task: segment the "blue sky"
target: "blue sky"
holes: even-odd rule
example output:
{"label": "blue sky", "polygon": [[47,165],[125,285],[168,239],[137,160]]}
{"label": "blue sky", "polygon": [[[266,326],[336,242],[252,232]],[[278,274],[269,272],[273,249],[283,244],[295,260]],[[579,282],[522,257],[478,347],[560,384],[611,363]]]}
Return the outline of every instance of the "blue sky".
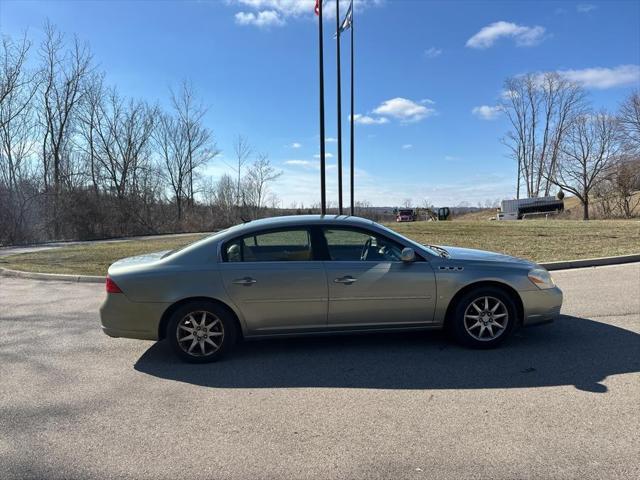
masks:
{"label": "blue sky", "polygon": [[[640,2],[446,1],[359,0],[356,5],[356,138],[356,198],[377,205],[397,205],[410,197],[418,205],[426,199],[437,205],[456,205],[464,201],[472,204],[512,196],[515,190],[515,165],[499,140],[509,128],[504,117],[495,111],[505,77],[531,71],[559,71],[584,84],[595,107],[614,109],[632,89],[640,87]],[[114,1],[56,1],[0,0],[0,28],[2,34],[21,35],[25,30],[36,43],[41,37],[43,21],[48,18],[62,31],[88,42],[109,83],[117,85],[122,93],[162,104],[166,102],[169,88],[188,78],[209,109],[206,119],[222,152],[206,170],[216,177],[229,170],[224,161],[231,161],[233,139],[238,133],[247,136],[256,150],[268,153],[273,163],[285,173],[272,188],[285,207],[294,202],[308,205],[319,202],[319,158],[317,67],[317,22],[313,12],[314,0]],[[327,18],[325,46],[327,136],[336,138],[335,63],[334,20]],[[348,163],[348,39],[343,39],[343,159]],[[337,202],[336,142],[328,141],[328,199]],[[336,4],[326,3],[325,11],[332,15]]]}

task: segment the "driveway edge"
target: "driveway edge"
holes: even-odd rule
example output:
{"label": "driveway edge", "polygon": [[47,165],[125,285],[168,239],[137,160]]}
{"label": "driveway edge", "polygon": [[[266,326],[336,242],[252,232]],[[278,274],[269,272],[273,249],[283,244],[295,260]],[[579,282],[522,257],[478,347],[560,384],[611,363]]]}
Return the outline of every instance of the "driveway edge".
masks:
{"label": "driveway edge", "polygon": [[640,262],[640,254],[630,254],[632,255],[627,255],[611,257],[605,257],[586,259],[573,260],[549,262],[538,263],[548,270],[560,270],[582,268],[599,266],[603,266],[623,264],[627,263]]}
{"label": "driveway edge", "polygon": [[[542,262],[538,264],[550,271],[612,265],[640,262],[640,254],[627,255],[612,257],[604,257],[588,259],[548,262]],[[62,281],[78,283],[102,283],[106,280],[104,276],[77,275],[31,272],[13,270],[0,267],[0,276],[23,278],[38,280],[53,281]]]}
{"label": "driveway edge", "polygon": [[38,280],[53,281],[62,281],[78,283],[103,283],[106,277],[100,276],[78,275],[30,272],[14,270],[3,268],[0,267],[0,276],[23,278]]}

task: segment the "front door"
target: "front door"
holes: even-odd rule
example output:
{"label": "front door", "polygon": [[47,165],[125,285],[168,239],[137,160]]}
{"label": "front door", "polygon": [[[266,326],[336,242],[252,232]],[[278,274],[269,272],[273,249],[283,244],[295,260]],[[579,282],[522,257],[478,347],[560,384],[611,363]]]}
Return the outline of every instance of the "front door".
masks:
{"label": "front door", "polygon": [[226,291],[242,313],[251,334],[267,334],[322,330],[326,328],[327,316],[327,282],[322,262],[314,260],[310,231],[304,228],[259,232],[228,241],[222,247],[223,263],[219,266]]}
{"label": "front door", "polygon": [[417,256],[416,261],[406,263],[399,260],[403,246],[394,241],[372,231],[352,228],[332,228],[323,229],[329,257],[325,262],[329,292],[329,308],[328,323],[330,327],[345,327],[372,328],[386,326],[417,326],[433,323],[436,294],[436,285],[434,272],[429,262]]}

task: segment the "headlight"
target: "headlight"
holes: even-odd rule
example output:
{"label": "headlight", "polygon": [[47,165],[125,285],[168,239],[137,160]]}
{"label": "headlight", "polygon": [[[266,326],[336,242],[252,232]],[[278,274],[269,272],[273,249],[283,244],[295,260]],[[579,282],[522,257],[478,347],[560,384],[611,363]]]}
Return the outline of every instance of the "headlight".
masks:
{"label": "headlight", "polygon": [[547,289],[554,288],[555,284],[550,274],[547,270],[541,268],[529,271],[528,276],[529,280],[536,285],[539,289]]}

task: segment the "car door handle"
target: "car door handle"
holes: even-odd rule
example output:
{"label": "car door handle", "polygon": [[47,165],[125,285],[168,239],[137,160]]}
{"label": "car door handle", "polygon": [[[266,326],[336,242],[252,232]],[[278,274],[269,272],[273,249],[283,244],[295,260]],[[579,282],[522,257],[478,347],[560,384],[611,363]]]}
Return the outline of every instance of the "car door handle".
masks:
{"label": "car door handle", "polygon": [[350,276],[343,276],[345,277],[336,278],[334,279],[334,283],[340,283],[349,285],[357,281],[358,280]]}
{"label": "car door handle", "polygon": [[250,277],[244,277],[244,278],[233,280],[232,284],[240,285],[249,286],[256,283],[258,281]]}

